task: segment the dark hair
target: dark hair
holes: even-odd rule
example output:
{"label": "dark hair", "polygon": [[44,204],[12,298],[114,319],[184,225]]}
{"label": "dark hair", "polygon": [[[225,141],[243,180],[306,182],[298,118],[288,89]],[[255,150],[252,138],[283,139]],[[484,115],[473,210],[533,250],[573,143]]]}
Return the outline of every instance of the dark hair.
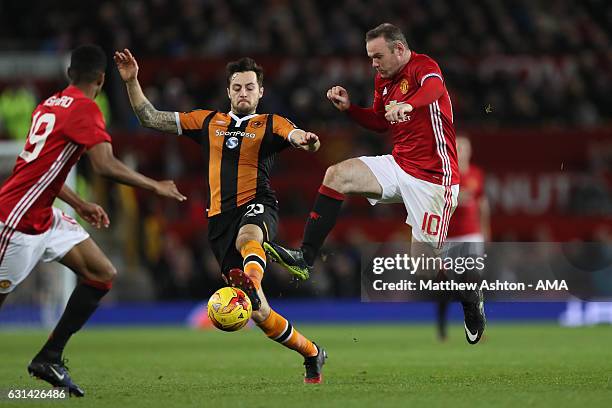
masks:
{"label": "dark hair", "polygon": [[400,42],[405,45],[406,48],[409,48],[408,44],[405,37],[400,28],[392,24],[388,23],[384,23],[370,30],[366,34],[366,42],[367,42],[380,37],[383,37],[387,43],[390,49],[393,50],[393,47],[396,42]]}
{"label": "dark hair", "polygon": [[87,83],[96,81],[99,74],[105,72],[107,65],[107,59],[103,50],[98,45],[82,45],[72,51],[70,65],[68,69],[68,75],[73,83]]}
{"label": "dark hair", "polygon": [[263,68],[259,65],[251,58],[247,57],[244,57],[236,61],[233,61],[227,64],[226,68],[228,88],[232,78],[235,73],[242,72],[247,72],[251,71],[255,72],[259,86],[262,87],[263,85]]}

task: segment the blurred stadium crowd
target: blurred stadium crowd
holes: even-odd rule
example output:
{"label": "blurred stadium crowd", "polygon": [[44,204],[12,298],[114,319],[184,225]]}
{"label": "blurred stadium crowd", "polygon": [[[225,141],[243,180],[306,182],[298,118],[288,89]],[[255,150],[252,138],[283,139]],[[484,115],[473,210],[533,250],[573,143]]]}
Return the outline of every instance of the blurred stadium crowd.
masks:
{"label": "blurred stadium crowd", "polygon": [[[600,0],[571,1],[479,0],[468,3],[454,0],[373,0],[314,1],[136,0],[95,2],[31,0],[27,2],[0,2],[0,50],[4,53],[28,51],[48,55],[67,52],[78,44],[90,42],[101,44],[110,55],[116,49],[130,48],[141,63],[141,81],[149,98],[158,109],[186,111],[196,108],[228,109],[224,65],[233,58],[246,55],[256,58],[266,69],[265,94],[260,111],[283,114],[303,128],[317,130],[331,147],[310,159],[295,153],[282,154],[273,181],[281,202],[281,238],[296,237],[283,231],[283,222],[298,232],[326,165],[348,157],[389,151],[388,141],[352,125],[323,98],[330,85],[342,84],[349,90],[353,102],[363,106],[371,103],[373,76],[364,48],[364,32],[385,20],[402,26],[413,50],[433,56],[441,65],[452,98],[457,127],[462,131],[487,128],[491,134],[508,129],[575,129],[577,139],[582,131],[603,129],[609,136],[612,114],[612,3]],[[114,67],[109,64],[105,97],[100,102],[121,156],[148,175],[177,179],[190,198],[188,208],[153,201],[149,195],[110,186],[103,181],[89,178],[86,163],[79,169],[89,182],[82,181],[80,192],[104,203],[110,210],[115,226],[110,234],[98,238],[128,269],[142,272],[125,275],[114,296],[168,299],[204,296],[220,285],[218,268],[207,245],[203,206],[205,165],[194,146],[139,130]],[[359,296],[359,247],[368,239],[361,230],[347,228],[338,244],[332,241],[327,249],[336,255],[318,267],[311,282],[297,286],[274,267],[265,279],[272,295]],[[27,131],[31,110],[51,90],[63,86],[62,77],[46,87],[16,75],[14,81],[0,82],[0,134],[22,140]],[[597,173],[597,181],[571,204],[581,210],[588,206],[609,215],[612,211],[611,187],[612,143],[591,147],[585,171]],[[372,210],[364,200],[354,200],[344,212],[365,219],[374,215],[384,222],[403,223],[403,208],[378,206]],[[384,238],[406,239],[406,233],[391,230]],[[610,233],[598,231],[602,240],[611,240]]]}
{"label": "blurred stadium crowd", "polygon": [[[454,102],[456,113],[462,124],[477,123],[524,125],[545,124],[591,126],[610,121],[609,96],[612,92],[612,7],[608,1],[594,0],[577,1],[477,0],[468,4],[455,0],[380,0],[308,1],[142,0],[92,2],[70,1],[54,2],[35,0],[26,2],[3,2],[0,6],[0,48],[16,50],[27,49],[51,53],[66,51],[83,42],[101,43],[108,51],[130,47],[138,57],[204,58],[240,56],[281,57],[285,60],[279,75],[268,77],[267,86],[283,98],[282,102],[268,102],[274,109],[283,104],[286,114],[297,119],[333,120],[337,118],[321,100],[322,93],[330,83],[339,80],[347,82],[357,101],[364,103],[370,99],[371,72],[363,69],[343,69],[328,63],[339,57],[358,57],[365,60],[364,32],[383,21],[395,22],[405,29],[410,46],[437,59],[443,68]],[[159,94],[161,107],[189,107],[207,105],[218,97],[216,84],[201,83],[193,78],[173,77],[172,72],[160,68],[152,84]],[[504,115],[483,117],[482,113],[487,103]],[[175,102],[181,98],[186,100],[178,106]],[[16,25],[15,15],[22,16]],[[322,73],[321,64],[328,66]]]}

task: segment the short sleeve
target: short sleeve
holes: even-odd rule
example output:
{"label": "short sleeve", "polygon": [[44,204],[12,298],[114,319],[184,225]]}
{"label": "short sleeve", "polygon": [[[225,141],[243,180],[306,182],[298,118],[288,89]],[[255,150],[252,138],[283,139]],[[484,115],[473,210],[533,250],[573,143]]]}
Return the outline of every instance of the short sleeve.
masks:
{"label": "short sleeve", "polygon": [[420,61],[415,70],[416,80],[419,86],[423,86],[423,84],[427,79],[432,78],[438,78],[443,81],[442,73],[437,63],[433,59],[426,57]]}
{"label": "short sleeve", "polygon": [[195,110],[190,112],[175,112],[175,118],[177,123],[178,133],[180,135],[184,134],[187,131],[198,131],[202,129],[204,124],[205,119],[214,111],[206,110]]}
{"label": "short sleeve", "polygon": [[111,142],[111,137],[106,131],[106,127],[102,113],[97,105],[92,101],[87,101],[76,106],[70,116],[70,122],[67,127],[66,133],[69,138],[76,143],[84,146],[87,150],[100,143],[107,142]]}
{"label": "short sleeve", "polygon": [[298,130],[297,126],[287,119],[281,116],[277,115],[273,115],[273,133],[281,137],[286,140],[288,140],[289,136],[293,131]]}

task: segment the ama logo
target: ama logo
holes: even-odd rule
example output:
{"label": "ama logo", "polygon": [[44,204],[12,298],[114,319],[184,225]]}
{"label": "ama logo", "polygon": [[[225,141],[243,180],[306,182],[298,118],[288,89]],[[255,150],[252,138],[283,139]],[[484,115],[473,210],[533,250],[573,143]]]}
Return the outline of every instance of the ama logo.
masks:
{"label": "ama logo", "polygon": [[238,146],[239,142],[238,138],[236,137],[231,137],[227,139],[226,144],[227,148],[232,149],[236,148]]}

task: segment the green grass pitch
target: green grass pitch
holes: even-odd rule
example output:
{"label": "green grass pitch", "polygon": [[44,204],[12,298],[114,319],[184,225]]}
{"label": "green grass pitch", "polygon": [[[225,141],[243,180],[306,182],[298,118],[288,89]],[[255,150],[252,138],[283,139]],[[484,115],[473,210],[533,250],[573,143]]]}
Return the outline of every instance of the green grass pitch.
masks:
{"label": "green grass pitch", "polygon": [[[525,325],[491,325],[484,342],[476,346],[467,345],[460,326],[452,326],[449,341],[441,344],[435,340],[433,327],[429,325],[357,325],[321,326],[299,325],[298,329],[327,348],[330,355],[324,372],[325,384],[308,386],[302,383],[302,360],[300,356],[267,339],[255,328],[233,333],[223,333],[215,330],[199,331],[178,328],[112,329],[88,329],[76,335],[66,351],[73,377],[87,392],[86,398],[52,403],[77,407],[245,407],[406,407],[410,406],[481,407],[612,407],[612,326],[574,329],[545,325]],[[45,388],[45,383],[29,379],[25,369],[28,361],[46,338],[46,333],[39,331],[0,331],[1,360],[0,369],[0,388]],[[0,400],[0,406],[34,406],[34,402]]]}

